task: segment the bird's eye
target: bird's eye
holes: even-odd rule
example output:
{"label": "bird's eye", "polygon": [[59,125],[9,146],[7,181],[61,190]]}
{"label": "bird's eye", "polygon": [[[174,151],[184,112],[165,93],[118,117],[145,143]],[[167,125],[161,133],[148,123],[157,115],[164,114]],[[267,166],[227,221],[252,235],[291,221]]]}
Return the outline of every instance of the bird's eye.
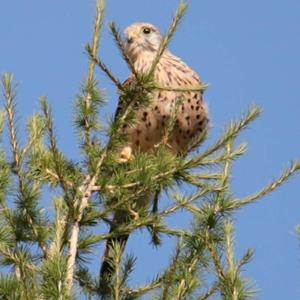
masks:
{"label": "bird's eye", "polygon": [[151,30],[149,27],[146,27],[143,29],[143,33],[146,34],[150,34]]}

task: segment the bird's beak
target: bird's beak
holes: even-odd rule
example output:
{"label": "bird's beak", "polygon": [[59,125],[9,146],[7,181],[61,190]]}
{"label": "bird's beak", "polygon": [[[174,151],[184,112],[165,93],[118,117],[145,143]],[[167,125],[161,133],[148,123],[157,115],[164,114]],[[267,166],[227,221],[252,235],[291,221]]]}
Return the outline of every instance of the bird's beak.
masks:
{"label": "bird's beak", "polygon": [[127,43],[130,44],[133,42],[133,38],[132,37],[128,37],[127,39]]}
{"label": "bird's beak", "polygon": [[134,33],[129,33],[131,34],[127,36],[127,43],[130,44],[137,38],[138,38],[138,34],[133,32]]}

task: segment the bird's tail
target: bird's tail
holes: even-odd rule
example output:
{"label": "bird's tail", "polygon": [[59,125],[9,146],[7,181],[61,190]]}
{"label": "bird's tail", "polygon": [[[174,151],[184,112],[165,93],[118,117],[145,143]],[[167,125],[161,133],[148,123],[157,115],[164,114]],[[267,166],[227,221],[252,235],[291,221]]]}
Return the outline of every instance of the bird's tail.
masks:
{"label": "bird's tail", "polygon": [[112,262],[113,260],[113,256],[114,248],[118,247],[120,250],[122,255],[123,251],[124,252],[129,236],[127,233],[126,235],[122,235],[117,237],[107,239],[106,246],[100,271],[100,280],[105,281],[114,274],[115,270],[114,266]]}
{"label": "bird's tail", "polygon": [[[103,299],[107,299],[104,296],[110,293],[110,289],[112,278],[116,272],[115,267],[113,262],[114,258],[115,251],[117,248],[120,252],[120,256],[122,257],[129,237],[129,234],[126,233],[113,237],[107,239],[106,246],[103,257],[99,276],[100,280],[99,287],[100,291],[103,296]],[[115,213],[110,231],[110,233],[116,232],[121,226],[130,222],[131,218],[127,212],[123,210],[120,210]],[[140,206],[148,206],[153,205],[152,213],[155,213],[157,210],[157,206],[158,196],[159,192],[158,191],[143,199],[147,201],[139,202]]]}
{"label": "bird's tail", "polygon": [[[115,267],[113,262],[114,260],[115,249],[119,249],[121,257],[122,257],[124,251],[130,234],[123,234],[114,237],[108,238],[106,243],[105,250],[103,255],[102,264],[100,269],[99,280],[100,278],[99,287],[100,291],[103,296],[103,299],[106,299],[105,295],[110,293],[110,289],[112,278],[116,272]],[[129,220],[129,215],[125,211],[119,210],[121,211],[117,211],[113,219],[112,225],[110,230],[110,234],[122,226],[122,224],[126,224]]]}

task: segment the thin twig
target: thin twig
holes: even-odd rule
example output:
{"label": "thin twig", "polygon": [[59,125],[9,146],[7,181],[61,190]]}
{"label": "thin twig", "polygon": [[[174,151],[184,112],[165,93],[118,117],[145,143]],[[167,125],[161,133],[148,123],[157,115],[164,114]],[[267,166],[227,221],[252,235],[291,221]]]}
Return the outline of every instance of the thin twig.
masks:
{"label": "thin twig", "polygon": [[300,170],[300,161],[296,161],[296,162],[292,164],[292,166],[285,171],[283,173],[278,179],[273,181],[258,192],[251,195],[243,199],[237,199],[233,200],[232,204],[232,208],[236,209],[248,204],[252,203],[270,193],[276,189],[289,179],[290,177]]}
{"label": "thin twig", "polygon": [[215,266],[215,268],[219,278],[222,279],[226,278],[225,277],[225,273],[223,269],[220,257],[215,248],[209,240],[209,237],[207,232],[206,236],[207,235],[205,239],[204,240],[205,243],[209,252],[210,252],[213,262]]}
{"label": "thin twig", "polygon": [[194,157],[185,163],[185,167],[187,168],[195,166],[197,166],[199,162],[200,162],[206,157],[217,151],[222,148],[222,147],[228,143],[228,141],[236,137],[236,136],[241,130],[246,128],[248,124],[258,117],[261,113],[261,109],[258,107],[254,107],[248,111],[243,119],[237,122],[231,124],[231,125],[217,142],[202,153],[198,156]]}
{"label": "thin twig", "polygon": [[[13,78],[12,74],[5,74],[2,78],[2,85],[4,89],[4,97],[6,101],[6,109],[8,117],[10,137],[14,161],[14,167],[16,174],[18,178],[19,188],[21,194],[24,200],[26,198],[25,191],[24,181],[24,177],[22,173],[22,152],[19,148],[17,137],[17,133],[15,122],[14,99],[15,95],[14,87],[12,85]],[[26,216],[29,224],[36,239],[38,239],[39,235],[32,218],[25,206]],[[47,249],[46,245],[43,241],[37,240],[38,244],[42,251],[46,258],[47,253]]]}
{"label": "thin twig", "polygon": [[40,138],[42,134],[45,129],[45,126],[43,126],[39,128],[37,134],[33,137],[32,138],[27,144],[27,146],[26,144],[21,152],[21,157],[25,156],[26,154],[31,148],[36,141],[36,140]]}
{"label": "thin twig", "polygon": [[114,22],[113,22],[109,24],[110,29],[116,43],[121,53],[123,58],[127,64],[131,71],[134,76],[137,77],[138,75],[136,71],[127,54],[126,49],[125,43],[120,35],[116,25]]}
{"label": "thin twig", "polygon": [[132,296],[144,294],[149,291],[159,288],[161,285],[161,278],[159,278],[159,279],[143,287],[137,288],[135,289],[131,288],[127,289],[124,291],[123,292],[125,295]]}
{"label": "thin twig", "polygon": [[[177,297],[176,300],[180,300],[183,299],[184,296],[187,291],[186,284],[186,278],[182,278],[178,287]],[[189,265],[188,270],[188,274],[190,274],[195,270],[200,259],[199,255],[193,258],[193,259]]]}
{"label": "thin twig", "polygon": [[181,249],[179,243],[177,246],[176,252],[174,256],[170,267],[169,270],[166,271],[164,277],[165,277],[164,281],[165,283],[165,287],[163,291],[161,299],[163,300],[167,300],[169,295],[169,289],[173,280],[173,278],[176,274],[178,266],[177,262],[178,262],[181,253]]}
{"label": "thin twig", "polygon": [[123,89],[123,86],[121,82],[119,80],[110,70],[105,64],[105,63],[100,60],[100,58],[96,57],[92,52],[90,45],[86,45],[86,50],[89,55],[91,60],[95,62],[95,64],[99,66],[102,71],[108,76],[120,91],[124,90]]}
{"label": "thin twig", "polygon": [[[60,181],[59,177],[56,173],[52,171],[48,168],[45,169],[46,174],[53,178],[54,179],[59,182]],[[68,187],[74,187],[73,183],[71,181],[65,180],[65,184],[66,183]]]}
{"label": "thin twig", "polygon": [[208,299],[218,291],[219,287],[219,282],[215,282],[211,288],[204,294],[200,296],[197,300],[206,300]]}
{"label": "thin twig", "polygon": [[213,187],[212,189],[204,189],[195,193],[195,194],[189,197],[184,200],[178,201],[179,202],[161,211],[160,214],[162,216],[166,216],[192,203],[198,199],[203,197],[205,195],[213,190],[214,191]]}
{"label": "thin twig", "polygon": [[221,182],[221,184],[224,188],[227,187],[230,179],[230,172],[232,160],[230,159],[231,153],[232,155],[233,140],[229,140],[226,146],[226,153],[228,158],[225,160],[222,179]]}
{"label": "thin twig", "polygon": [[153,87],[154,90],[170,91],[186,93],[195,92],[202,92],[206,90],[208,86],[208,85],[203,83],[203,84],[200,85],[196,87],[188,88],[184,88],[170,87],[155,85]]}
{"label": "thin twig", "polygon": [[187,4],[182,2],[181,2],[177,10],[170,26],[167,33],[164,38],[163,38],[156,55],[149,71],[147,75],[150,79],[152,77],[157,66],[160,60],[160,59],[168,46],[176,30],[178,25],[182,19],[187,8]]}
{"label": "thin twig", "polygon": [[95,174],[91,177],[87,175],[83,185],[78,188],[79,192],[84,196],[78,201],[79,205],[78,210],[77,217],[71,226],[70,231],[71,232],[69,240],[69,253],[67,263],[68,268],[67,269],[66,281],[68,289],[70,290],[72,286],[73,281],[73,277],[75,265],[75,261],[77,253],[77,247],[79,235],[79,224],[82,218],[84,210],[88,206],[88,202],[91,196],[93,191],[93,187],[95,186],[96,180],[99,174],[101,165],[106,157],[106,152],[104,152],[99,159],[98,164],[97,162],[96,170]]}
{"label": "thin twig", "polygon": [[[93,57],[96,57],[98,52],[100,36],[100,32],[103,22],[104,19],[105,1],[98,1],[96,7],[96,16],[94,25],[94,29],[92,42],[90,48],[91,53]],[[88,110],[91,104],[91,95],[89,91],[89,87],[93,84],[94,80],[94,76],[96,63],[95,60],[91,59],[90,58],[89,63],[87,80],[86,82],[87,92],[84,98],[86,105],[86,106]],[[92,144],[91,143],[91,139],[90,135],[89,122],[88,118],[85,118],[85,143],[88,145]]]}
{"label": "thin twig", "polygon": [[50,144],[50,148],[52,153],[54,164],[55,171],[57,175],[61,186],[67,197],[68,193],[68,185],[65,179],[65,174],[63,174],[61,157],[60,152],[57,146],[56,139],[54,132],[53,124],[52,113],[47,101],[46,97],[42,97],[41,96],[40,101],[42,108],[46,121],[46,125],[47,127],[49,140]]}

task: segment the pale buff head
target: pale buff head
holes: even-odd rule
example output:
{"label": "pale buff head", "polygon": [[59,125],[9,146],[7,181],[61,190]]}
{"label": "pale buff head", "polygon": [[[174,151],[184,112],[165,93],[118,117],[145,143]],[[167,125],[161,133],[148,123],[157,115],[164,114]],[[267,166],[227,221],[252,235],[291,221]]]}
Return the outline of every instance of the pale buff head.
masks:
{"label": "pale buff head", "polygon": [[127,43],[126,47],[126,51],[130,59],[136,60],[140,53],[147,54],[151,54],[151,53],[155,54],[159,47],[162,39],[162,36],[159,30],[153,25],[149,23],[134,23],[126,28],[124,31]]}

